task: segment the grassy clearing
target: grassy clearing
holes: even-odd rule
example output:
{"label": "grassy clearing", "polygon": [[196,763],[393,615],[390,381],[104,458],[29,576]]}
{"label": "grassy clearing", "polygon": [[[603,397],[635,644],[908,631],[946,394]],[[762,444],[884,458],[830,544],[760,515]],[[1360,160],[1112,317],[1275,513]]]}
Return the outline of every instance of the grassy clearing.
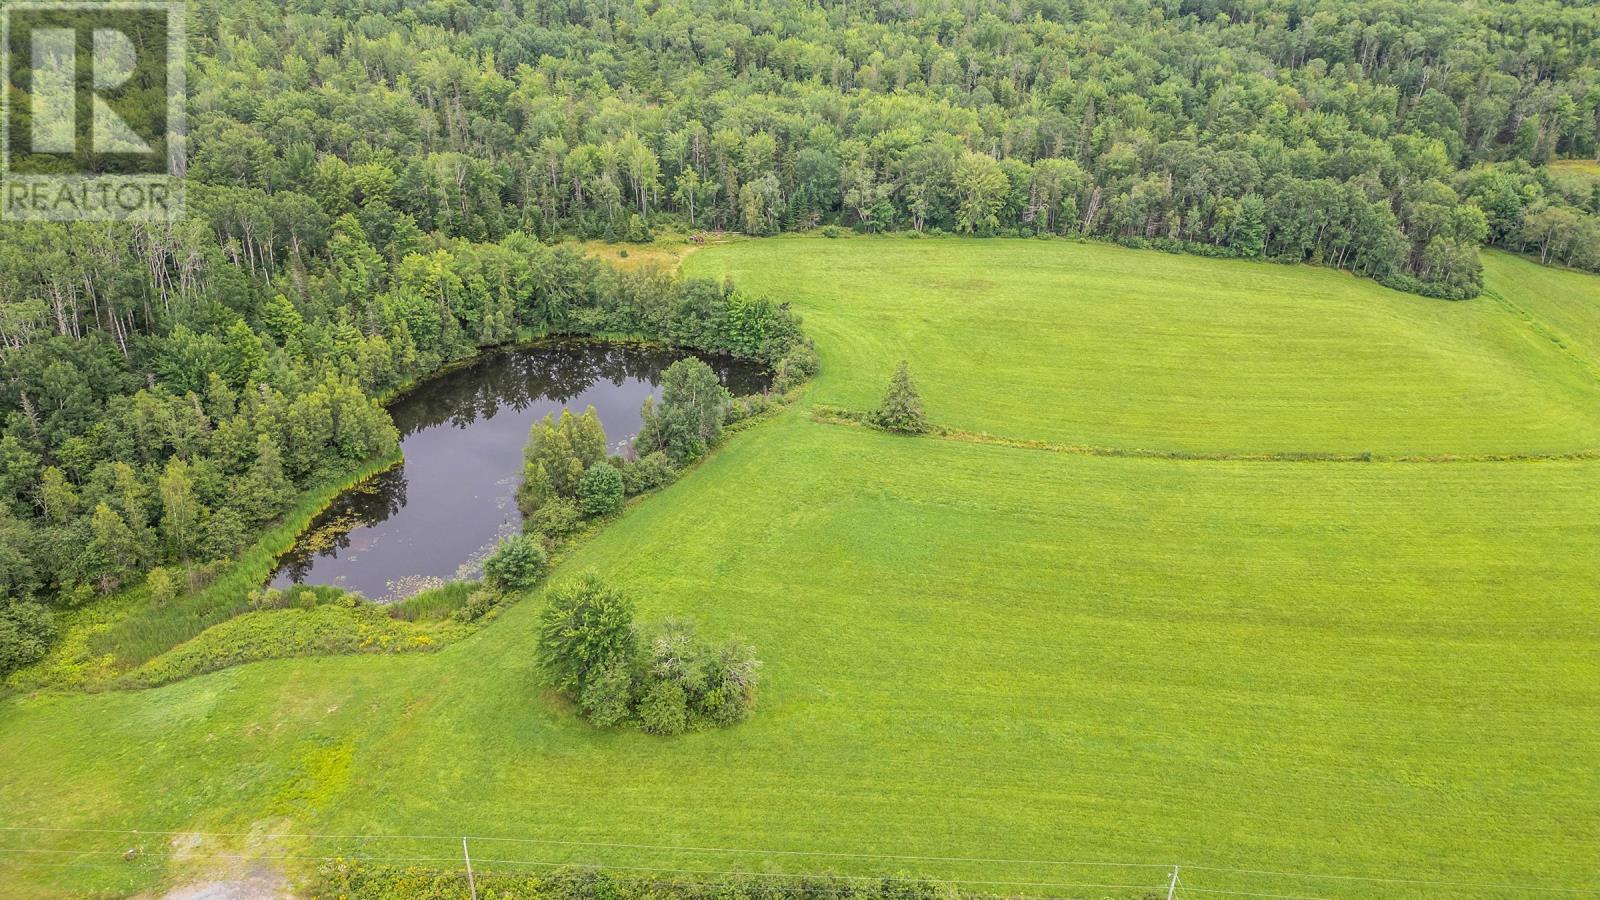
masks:
{"label": "grassy clearing", "polygon": [[1592,159],[1566,159],[1553,161],[1546,167],[1552,179],[1561,189],[1570,193],[1580,195],[1592,189],[1595,184],[1600,183],[1600,162]]}
{"label": "grassy clearing", "polygon": [[1519,321],[1493,304],[1441,302],[1388,290],[1364,280],[1320,269],[1213,260],[1068,242],[781,238],[746,242],[687,258],[684,269],[697,276],[730,274],[747,289],[795,299],[818,341],[828,375],[817,399],[859,409],[876,402],[897,358],[909,358],[933,420],[950,427],[1060,443],[1211,453],[1370,453],[1390,455],[1561,453],[1600,447],[1600,380],[1577,368]]}
{"label": "grassy clearing", "polygon": [[[1600,583],[1595,461],[1303,464],[1106,457],[884,434],[812,421],[807,401],[737,435],[709,460],[599,533],[563,561],[558,577],[592,566],[637,595],[641,618],[692,615],[712,639],[738,633],[759,647],[767,678],[756,717],[739,727],[668,739],[593,730],[536,685],[532,652],[537,603],[509,606],[492,625],[436,653],[269,660],[139,692],[18,697],[0,703],[0,825],[65,829],[139,828],[183,835],[3,830],[0,857],[0,881],[27,895],[139,889],[204,873],[235,852],[254,857],[420,857],[453,866],[462,834],[608,845],[475,841],[478,866],[512,873],[558,862],[706,870],[909,872],[1010,884],[994,890],[1050,895],[1136,897],[1181,862],[1190,888],[1324,896],[1515,896],[1485,883],[1600,889]],[[869,404],[898,355],[910,355],[940,421],[1045,440],[1067,430],[1034,414],[1055,404],[1089,420],[1145,421],[1071,389],[1083,357],[1112,353],[1065,325],[1052,332],[1074,352],[1032,356],[1050,317],[1009,318],[1025,370],[973,366],[957,340],[940,340],[929,323],[965,321],[969,293],[952,288],[943,311],[932,288],[881,287],[900,314],[825,299],[818,275],[791,261],[784,269],[829,366],[808,395],[857,408]],[[1512,373],[1558,373],[1554,395],[1582,384],[1583,369],[1502,305],[1437,303],[1395,327],[1408,336],[1439,316],[1434,375],[1461,387]],[[1413,301],[1337,275],[1257,265],[1241,283],[1283,276],[1316,288],[1295,304],[1235,303],[1233,331],[1261,333],[1261,311],[1334,304],[1330,337],[1376,327],[1367,301]],[[943,246],[991,281],[1013,276],[987,255],[1040,247],[1050,259],[1124,259],[1135,272],[1229,264],[1066,245],[901,241],[898,246]],[[1277,412],[1246,382],[1201,364],[1214,389],[1243,392],[1224,408],[1250,410],[1262,442],[1338,434],[1280,397]],[[806,241],[765,241],[694,255],[691,269],[755,271],[751,258],[810,260]],[[839,273],[916,268],[887,241],[818,241]],[[1433,451],[1489,444],[1488,433],[1413,401]],[[1455,397],[1452,409],[1510,417],[1505,392]],[[1472,882],[1479,887],[1316,879],[1319,873]],[[1367,403],[1406,395],[1357,365]],[[1338,358],[1304,334],[1309,378]],[[1157,310],[1138,298],[1122,303],[1134,334]],[[1137,441],[1178,448],[1194,440],[1178,426]],[[1137,370],[1154,336],[1114,343]],[[1009,398],[998,386],[1031,376],[1041,385],[1028,399]],[[282,837],[277,833],[439,835],[401,839]],[[1450,347],[1482,350],[1486,375]],[[1079,278],[1059,273],[1057,295],[1075,294]],[[1012,296],[1045,277],[1024,269]],[[886,860],[873,854],[984,859]],[[670,851],[622,844],[734,849]],[[1159,391],[1153,369],[1134,387]],[[972,343],[1001,342],[998,324]],[[1440,403],[1437,384],[1413,388]]]}
{"label": "grassy clearing", "polygon": [[610,242],[599,240],[577,241],[573,245],[579,252],[596,257],[624,270],[634,270],[655,267],[668,271],[676,270],[689,255],[702,248],[725,245],[743,239],[739,235],[728,233],[705,233],[705,243],[697,243],[682,235],[666,234],[649,243]]}

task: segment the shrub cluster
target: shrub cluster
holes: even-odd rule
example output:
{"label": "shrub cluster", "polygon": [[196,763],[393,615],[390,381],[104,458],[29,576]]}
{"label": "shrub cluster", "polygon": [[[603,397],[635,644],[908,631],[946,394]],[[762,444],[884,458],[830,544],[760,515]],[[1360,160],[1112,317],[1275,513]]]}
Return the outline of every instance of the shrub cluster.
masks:
{"label": "shrub cluster", "polygon": [[599,462],[585,470],[578,487],[578,505],[583,514],[590,517],[601,517],[615,514],[621,511],[624,503],[626,489],[622,473],[609,462]]}
{"label": "shrub cluster", "polygon": [[542,506],[553,501],[576,503],[581,482],[587,469],[603,463],[607,456],[606,436],[595,409],[590,405],[581,416],[574,416],[570,410],[563,410],[559,418],[551,414],[531,427],[529,440],[526,446],[523,472],[517,495],[519,507],[525,516],[530,516]]}
{"label": "shrub cluster", "polygon": [[485,580],[493,587],[503,591],[523,590],[535,586],[548,569],[548,556],[536,535],[520,534],[502,539],[495,552],[485,561],[484,570]]}
{"label": "shrub cluster", "polygon": [[548,684],[575,701],[582,715],[600,728],[634,725],[649,733],[670,735],[707,727],[732,725],[747,718],[753,706],[759,665],[752,647],[735,640],[716,648],[700,638],[691,623],[671,621],[643,633],[635,623],[633,603],[621,592],[607,586],[595,575],[590,573],[552,587],[540,620],[537,657]]}
{"label": "shrub cluster", "polygon": [[677,475],[676,465],[659,452],[634,461],[606,455],[609,442],[592,405],[581,416],[564,409],[559,417],[550,414],[532,426],[516,500],[525,520],[524,532],[538,536],[549,548],[559,545],[579,530],[585,521],[615,515],[622,510],[626,496],[669,484]]}
{"label": "shrub cluster", "polygon": [[820,370],[820,361],[813,347],[801,342],[779,359],[774,368],[773,390],[778,394],[784,395],[814,377]]}

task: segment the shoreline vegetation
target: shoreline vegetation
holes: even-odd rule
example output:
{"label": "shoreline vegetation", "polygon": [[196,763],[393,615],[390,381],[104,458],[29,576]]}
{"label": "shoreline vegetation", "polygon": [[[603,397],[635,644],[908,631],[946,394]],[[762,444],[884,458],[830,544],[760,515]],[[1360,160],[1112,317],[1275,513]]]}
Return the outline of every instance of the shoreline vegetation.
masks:
{"label": "shoreline vegetation", "polygon": [[[296,507],[204,587],[159,605],[149,599],[150,587],[146,580],[78,610],[63,626],[64,638],[42,661],[11,674],[6,689],[25,691],[56,687],[87,689],[119,687],[119,677],[148,663],[217,624],[250,611],[248,595],[270,579],[282,555],[290,550],[305,530],[344,493],[404,462],[397,447],[393,452],[370,462],[343,479],[301,493]],[[140,655],[138,649],[121,658],[102,649],[109,645],[128,646],[149,650],[153,643],[158,648]],[[108,635],[126,635],[133,631],[137,636],[121,640]],[[154,620],[142,614],[156,613]]]}
{"label": "shoreline vegetation", "polygon": [[[434,652],[466,637],[495,620],[508,606],[544,592],[546,583],[498,591],[467,619],[458,614],[479,589],[479,582],[454,580],[391,603],[374,601],[334,588],[300,586],[280,591],[279,607],[259,610],[247,603],[183,641],[120,675],[107,674],[104,683],[82,682],[69,686],[82,689],[133,690],[159,686],[212,671],[269,659],[356,653]],[[655,488],[626,498],[623,508],[617,515],[585,521],[551,550],[545,568],[553,569],[626,512],[661,489]],[[675,481],[707,462],[730,437],[782,411],[797,399],[797,387],[770,405],[724,427],[722,439],[707,454],[678,468]],[[333,497],[386,470],[387,466],[348,484]],[[435,595],[445,595],[445,603],[430,601]],[[308,527],[318,512],[305,519]]]}
{"label": "shoreline vegetation", "polygon": [[[448,607],[419,622],[394,618],[390,611],[406,602],[382,603],[334,588],[293,587],[283,590],[276,609],[255,606],[278,563],[317,518],[344,494],[404,462],[397,445],[393,453],[369,462],[343,479],[303,492],[296,507],[201,589],[157,605],[149,599],[149,585],[143,581],[78,611],[62,626],[63,636],[44,659],[9,676],[4,688],[8,693],[58,688],[81,690],[122,690],[152,687],[200,674],[260,660],[298,656],[370,652],[428,652],[455,642],[495,617],[503,605],[537,591],[522,590],[506,596],[471,623],[451,621]],[[633,332],[530,335],[447,363],[383,394],[375,400],[385,408],[427,383],[469,368],[491,353],[515,353],[558,342],[592,342],[678,350],[690,349]],[[731,435],[791,404],[800,385],[791,385],[788,394],[774,396],[774,403],[726,426]],[[552,565],[609,523],[604,519],[584,523],[552,555]],[[679,477],[701,464],[701,458],[680,465]],[[649,496],[647,492],[626,498],[629,508]],[[133,648],[122,656],[104,652],[105,647]],[[448,592],[470,582],[450,581],[442,587]]]}

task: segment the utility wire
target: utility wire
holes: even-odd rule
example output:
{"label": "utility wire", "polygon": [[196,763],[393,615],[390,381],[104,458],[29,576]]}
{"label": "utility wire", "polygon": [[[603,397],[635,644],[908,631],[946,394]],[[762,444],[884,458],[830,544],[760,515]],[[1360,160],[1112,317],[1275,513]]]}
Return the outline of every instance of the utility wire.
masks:
{"label": "utility wire", "polygon": [[[840,851],[779,850],[709,846],[692,846],[467,835],[469,840],[604,849],[643,850],[684,854],[701,853],[865,859],[911,862],[978,863],[1030,866],[1096,867],[1170,869],[1169,863],[1092,860],[1053,860],[977,857],[896,855]],[[1297,879],[1313,879],[1487,890],[1514,890],[1563,894],[1595,894],[1594,888],[1453,880],[1258,869],[1186,863],[1180,863],[1182,869],[1215,873]],[[460,835],[422,834],[349,834],[281,832],[222,832],[30,826],[0,826],[0,831],[170,836],[189,835],[212,837],[295,838],[330,840],[378,840],[459,841]],[[483,862],[654,872],[878,880],[879,876],[810,875],[790,873],[727,872],[586,864],[487,859]],[[1008,882],[949,879],[927,879],[936,883],[992,885],[1051,885],[1097,887],[1101,885],[1048,882]],[[455,857],[397,857],[361,856],[371,861],[455,861]],[[342,857],[238,855],[244,858],[268,858],[330,860]],[[1209,892],[1185,883],[1185,890]],[[1102,885],[1106,887],[1146,887],[1142,885]]]}

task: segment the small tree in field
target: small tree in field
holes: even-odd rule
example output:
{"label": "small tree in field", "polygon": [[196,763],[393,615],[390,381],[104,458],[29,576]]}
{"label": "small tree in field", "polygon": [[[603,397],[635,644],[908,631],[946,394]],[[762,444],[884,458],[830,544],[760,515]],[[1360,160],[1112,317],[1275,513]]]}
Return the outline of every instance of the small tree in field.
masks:
{"label": "small tree in field", "polygon": [[877,409],[869,417],[870,424],[888,431],[904,434],[922,434],[930,430],[919,395],[911,379],[907,362],[902,360],[899,364],[888,391]]}
{"label": "small tree in field", "polygon": [[607,587],[591,572],[576,580],[558,584],[549,591],[549,605],[541,616],[537,651],[540,664],[553,686],[573,697],[580,697],[593,677],[631,659],[636,651],[632,604],[623,594]]}
{"label": "small tree in field", "polygon": [[547,682],[576,703],[579,713],[601,728],[631,725],[653,734],[673,735],[692,730],[733,725],[749,717],[754,705],[760,664],[751,646],[735,640],[717,648],[700,638],[692,624],[681,621],[666,622],[644,636],[634,625],[632,604],[621,592],[606,587],[592,571],[575,580],[554,585],[548,592],[549,602],[539,621],[537,655]]}

